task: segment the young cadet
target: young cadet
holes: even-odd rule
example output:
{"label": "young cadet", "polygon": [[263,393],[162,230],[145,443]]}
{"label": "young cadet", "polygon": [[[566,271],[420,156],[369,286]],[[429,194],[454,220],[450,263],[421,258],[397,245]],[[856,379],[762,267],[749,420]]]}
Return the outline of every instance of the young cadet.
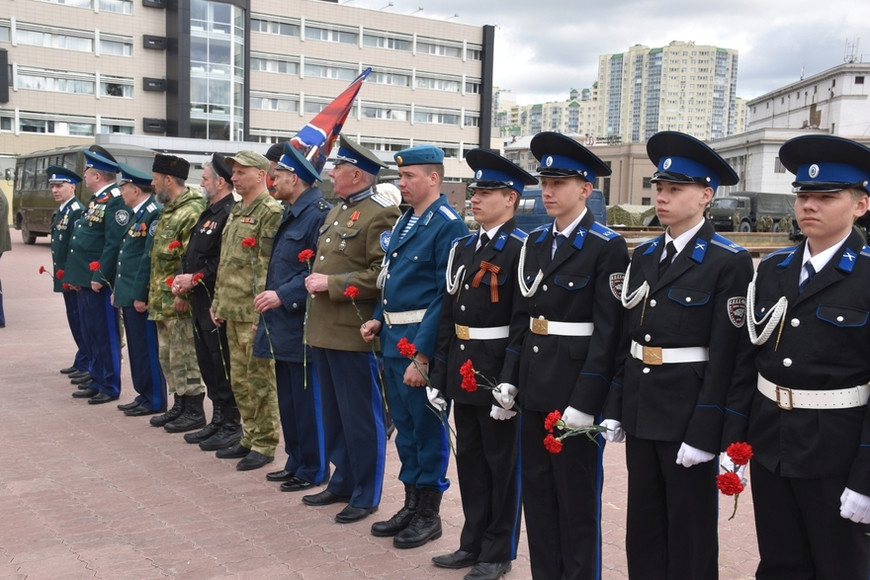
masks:
{"label": "young cadet", "polygon": [[453,415],[456,428],[456,461],[465,520],[458,551],[432,558],[436,566],[447,568],[474,567],[465,579],[497,579],[511,569],[511,561],[515,558],[519,532],[520,495],[517,475],[519,420],[513,418],[516,412],[495,404],[488,390],[483,387],[471,392],[463,388],[460,367],[470,361],[482,377],[476,380],[482,384],[517,383],[521,342],[529,321],[516,276],[518,258],[526,234],[516,227],[514,214],[525,185],[537,184],[536,179],[503,157],[482,148],[467,152],[466,161],[475,172],[471,202],[475,220],[480,224],[480,231],[454,241],[446,273],[446,290],[439,325],[437,346],[432,367],[430,400],[435,404],[441,392],[454,402]]}
{"label": "young cadet", "polygon": [[716,233],[703,214],[719,185],[735,185],[739,178],[725,161],[705,144],[686,134],[662,131],[648,139],[647,153],[658,169],[651,180],[656,186],[656,212],[666,232],[635,249],[623,286],[622,301],[626,308],[626,331],[631,341],[629,351],[615,380],[606,411],[607,440],[618,441],[627,433],[626,456],[629,476],[626,545],[629,573],[632,579],[656,578],[704,580],[718,577],[718,493],[715,485],[725,406],[745,317],[745,290],[753,272],[749,253]]}
{"label": "young cadet", "polygon": [[755,576],[760,580],[810,578],[867,579],[870,572],[870,419],[867,402],[870,394],[870,327],[867,320],[870,309],[870,250],[852,223],[867,211],[870,176],[870,149],[852,141],[828,135],[806,135],[789,140],[780,148],[779,159],[795,176],[795,217],[806,238],[800,245],[769,254],[762,262],[748,294],[749,336],[758,347],[756,356],[757,382],[751,382],[740,410],[749,411],[748,436],[754,451],[750,470],[760,562]]}
{"label": "young cadet", "polygon": [[614,371],[622,324],[621,285],[628,258],[625,240],[597,222],[585,204],[594,187],[595,177],[610,175],[610,170],[598,157],[569,137],[550,132],[536,134],[529,146],[540,163],[538,171],[542,187],[542,201],[554,222],[530,232],[517,265],[520,285],[530,315],[521,350],[519,381],[516,386],[505,382],[492,394],[504,409],[510,409],[517,394],[523,409],[521,437],[523,504],[526,518],[532,574],[537,580],[600,578],[601,554],[600,511],[603,445],[582,436],[566,438],[562,452],[552,455],[542,444],[547,432],[544,426],[547,414],[559,410],[568,428],[592,427],[602,410]]}

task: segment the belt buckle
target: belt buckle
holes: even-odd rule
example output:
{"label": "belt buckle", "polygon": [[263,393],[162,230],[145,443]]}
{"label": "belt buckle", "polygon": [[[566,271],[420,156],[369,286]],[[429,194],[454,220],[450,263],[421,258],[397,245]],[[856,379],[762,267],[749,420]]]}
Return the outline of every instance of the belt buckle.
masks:
{"label": "belt buckle", "polygon": [[776,402],[778,407],[783,410],[793,410],[793,401],[792,392],[790,388],[780,386],[776,386]]}
{"label": "belt buckle", "polygon": [[532,325],[531,330],[534,334],[548,336],[548,320],[539,318],[532,319]]}
{"label": "belt buckle", "polygon": [[461,340],[466,341],[470,340],[470,331],[468,326],[460,325],[455,323],[455,331],[457,338]]}
{"label": "belt buckle", "polygon": [[663,364],[662,351],[661,347],[642,346],[642,359],[644,364],[655,366],[660,366]]}

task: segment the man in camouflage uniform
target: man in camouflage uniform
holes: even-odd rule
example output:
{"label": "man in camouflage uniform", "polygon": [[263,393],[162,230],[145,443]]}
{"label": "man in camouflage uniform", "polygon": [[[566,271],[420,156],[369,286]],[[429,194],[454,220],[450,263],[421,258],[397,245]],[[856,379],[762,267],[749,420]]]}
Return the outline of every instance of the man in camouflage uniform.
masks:
{"label": "man in camouflage uniform", "polygon": [[184,159],[170,155],[157,154],[152,165],[152,188],[158,200],[164,207],[150,241],[150,258],[151,264],[148,300],[149,319],[156,322],[158,334],[160,363],[166,378],[169,392],[174,395],[174,406],[165,413],[151,418],[151,426],[162,427],[169,432],[182,432],[205,427],[205,418],[202,405],[204,392],[194,347],[193,328],[189,296],[174,296],[171,285],[185,251],[194,225],[205,207],[205,201],[199,193],[185,185],[189,170],[189,163]]}
{"label": "man in camouflage uniform", "polygon": [[257,469],[273,461],[279,435],[279,417],[273,360],[251,356],[260,315],[254,309],[254,297],[263,292],[275,235],[282,218],[283,206],[270,196],[266,188],[266,174],[269,168],[269,161],[259,153],[245,150],[225,160],[233,170],[232,181],[236,191],[243,198],[232,208],[222,235],[222,243],[212,310],[212,315],[216,324],[225,324],[230,354],[231,384],[243,424],[242,441],[231,447],[218,450],[216,456],[220,458],[243,458],[237,465],[238,470]]}

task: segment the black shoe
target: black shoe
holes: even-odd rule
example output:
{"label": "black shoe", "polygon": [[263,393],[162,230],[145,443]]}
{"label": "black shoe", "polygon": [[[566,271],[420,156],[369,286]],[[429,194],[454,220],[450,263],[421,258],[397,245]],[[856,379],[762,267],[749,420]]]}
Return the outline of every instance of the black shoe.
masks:
{"label": "black shoe", "polygon": [[216,457],[221,459],[228,458],[242,458],[247,456],[251,451],[250,449],[243,446],[239,443],[237,443],[231,447],[217,450]]}
{"label": "black shoe", "polygon": [[234,424],[224,424],[218,432],[208,439],[199,443],[200,450],[209,451],[214,451],[231,447],[239,443],[242,435],[242,430],[240,425]]}
{"label": "black shoe", "polygon": [[71,380],[76,379],[83,377],[90,376],[89,371],[76,369],[76,370],[71,373],[69,373],[67,378]]}
{"label": "black shoe", "polygon": [[442,492],[433,490],[420,490],[417,510],[408,526],[393,537],[393,547],[401,549],[416,548],[441,537],[443,533],[441,519],[439,514]]}
{"label": "black shoe", "polygon": [[88,388],[89,389],[79,390],[72,393],[72,397],[77,398],[86,398],[88,399],[100,393],[96,389]]}
{"label": "black shoe", "polygon": [[377,511],[378,507],[362,508],[355,507],[348,505],[334,517],[337,523],[351,523],[362,520],[371,514]]}
{"label": "black shoe", "polygon": [[149,422],[151,426],[158,427],[162,427],[181,416],[184,410],[184,397],[182,396],[174,395],[174,403],[172,407],[162,414],[151,418]]}
{"label": "black shoe", "polygon": [[236,469],[240,471],[245,471],[258,469],[274,461],[274,457],[267,456],[258,452],[252,450],[237,464]]}
{"label": "black shoe", "polygon": [[274,482],[282,482],[290,480],[295,477],[295,473],[285,469],[281,469],[283,470],[267,473],[266,476],[266,480]]}
{"label": "black shoe", "polygon": [[118,410],[125,411],[127,411],[135,408],[140,406],[140,403],[135,400],[129,403],[117,405]]}
{"label": "black shoe", "polygon": [[99,393],[88,399],[88,403],[94,405],[100,404],[104,404],[118,399],[118,395],[113,397],[107,394],[103,393]]}
{"label": "black shoe", "polygon": [[127,416],[144,416],[157,414],[162,412],[162,410],[152,410],[145,406],[140,405],[138,406],[123,412]]}
{"label": "black shoe", "polygon": [[187,443],[194,444],[200,443],[208,439],[217,433],[220,429],[220,424],[219,424],[213,422],[206,425],[198,431],[191,433],[187,433],[184,435],[184,439]]}
{"label": "black shoe", "polygon": [[283,492],[291,492],[307,490],[315,485],[312,483],[294,476],[289,479],[280,485],[280,490]]}
{"label": "black shoe", "polygon": [[92,380],[91,374],[87,373],[83,373],[80,375],[69,375],[71,384],[78,384]]}
{"label": "black shoe", "polygon": [[60,369],[59,373],[68,375],[72,373],[78,372],[78,370],[80,370],[73,366],[72,366],[61,369]]}
{"label": "black shoe", "polygon": [[85,382],[77,384],[77,388],[80,390],[85,390],[91,388],[93,381],[90,379]]}
{"label": "black shoe", "polygon": [[469,567],[475,565],[478,559],[477,555],[460,549],[452,553],[433,557],[432,560],[433,564],[438,567],[452,569],[459,569]]}
{"label": "black shoe", "polygon": [[303,503],[309,506],[324,506],[336,503],[346,503],[350,500],[350,496],[344,496],[335,494],[326,489],[316,494],[304,496],[301,498]]}
{"label": "black shoe", "polygon": [[483,562],[477,563],[467,575],[465,575],[463,580],[497,580],[512,569],[512,565],[509,560],[508,562]]}

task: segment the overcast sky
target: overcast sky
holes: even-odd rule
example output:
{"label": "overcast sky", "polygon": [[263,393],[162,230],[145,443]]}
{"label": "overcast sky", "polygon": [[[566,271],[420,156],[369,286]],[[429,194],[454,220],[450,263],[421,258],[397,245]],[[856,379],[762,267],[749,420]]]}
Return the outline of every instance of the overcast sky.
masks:
{"label": "overcast sky", "polygon": [[[569,90],[590,87],[597,79],[598,55],[624,52],[635,44],[656,47],[666,46],[672,39],[739,50],[737,96],[751,99],[800,79],[802,68],[806,77],[843,63],[847,41],[851,46],[858,42],[857,61],[870,63],[870,3],[866,0],[732,0],[725,2],[707,2],[698,0],[392,0],[393,5],[384,10],[407,15],[422,7],[417,16],[443,20],[459,13],[452,21],[479,26],[486,24],[496,25],[495,86],[513,91],[520,105],[567,99]],[[389,0],[340,0],[352,6],[379,9],[387,5]]]}

